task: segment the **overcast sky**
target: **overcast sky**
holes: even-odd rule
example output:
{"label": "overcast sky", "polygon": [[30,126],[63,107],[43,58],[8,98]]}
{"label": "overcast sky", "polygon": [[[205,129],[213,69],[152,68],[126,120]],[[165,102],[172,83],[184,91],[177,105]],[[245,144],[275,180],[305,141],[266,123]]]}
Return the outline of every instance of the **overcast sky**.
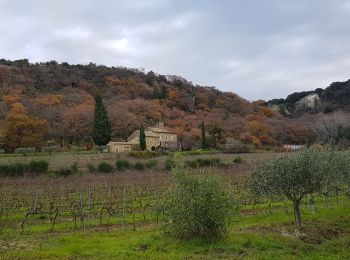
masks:
{"label": "overcast sky", "polygon": [[55,60],[59,62],[80,63],[93,62],[97,64],[143,68],[147,71],[152,70],[161,74],[174,74],[182,76],[195,84],[214,86],[223,91],[232,91],[249,100],[284,97],[292,92],[327,87],[332,81],[343,81],[350,78],[350,0],[143,0],[127,0],[123,1],[111,0],[0,0],[0,57],[8,59],[28,58],[31,62]]}

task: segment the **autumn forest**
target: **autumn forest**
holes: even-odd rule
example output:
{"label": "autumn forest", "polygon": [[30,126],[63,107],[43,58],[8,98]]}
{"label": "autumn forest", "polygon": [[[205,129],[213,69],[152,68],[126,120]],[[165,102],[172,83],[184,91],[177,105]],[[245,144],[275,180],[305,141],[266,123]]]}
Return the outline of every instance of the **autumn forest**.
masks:
{"label": "autumn forest", "polygon": [[0,120],[1,124],[0,141],[6,151],[12,152],[19,147],[35,147],[40,150],[43,145],[52,144],[63,146],[75,144],[84,146],[89,149],[92,145],[91,133],[94,110],[94,96],[98,91],[102,95],[112,126],[112,139],[118,141],[124,140],[143,123],[146,127],[160,120],[176,131],[183,148],[194,148],[200,146],[201,122],[205,122],[208,133],[216,139],[213,145],[223,145],[237,140],[255,147],[275,147],[284,144],[307,144],[315,139],[314,123],[328,116],[324,113],[305,113],[301,115],[287,116],[270,108],[264,100],[250,102],[233,93],[220,91],[214,87],[198,86],[179,76],[170,76],[160,75],[153,72],[145,72],[141,69],[130,69],[122,67],[107,67],[94,64],[82,65],[59,64],[55,61],[34,64],[26,60],[9,61],[2,59],[0,63]]}

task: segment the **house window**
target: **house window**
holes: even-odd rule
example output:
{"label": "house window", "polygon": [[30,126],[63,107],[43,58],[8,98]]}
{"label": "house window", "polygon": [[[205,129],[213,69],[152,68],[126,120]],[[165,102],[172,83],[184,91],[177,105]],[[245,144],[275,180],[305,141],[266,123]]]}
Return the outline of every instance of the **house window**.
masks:
{"label": "house window", "polygon": [[130,151],[130,146],[125,146],[124,148],[124,152],[126,152]]}

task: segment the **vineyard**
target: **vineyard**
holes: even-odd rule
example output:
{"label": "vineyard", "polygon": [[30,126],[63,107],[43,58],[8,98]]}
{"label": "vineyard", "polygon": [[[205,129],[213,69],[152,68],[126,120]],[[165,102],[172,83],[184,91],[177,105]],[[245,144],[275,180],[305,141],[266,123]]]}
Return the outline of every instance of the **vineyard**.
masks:
{"label": "vineyard", "polygon": [[[157,227],[168,221],[167,213],[164,203],[168,189],[172,183],[171,173],[165,170],[155,169],[156,170],[143,172],[132,170],[116,174],[87,174],[53,178],[46,176],[11,178],[6,177],[0,178],[0,238],[15,236],[35,236],[35,234],[52,234],[48,236],[57,234],[81,232],[119,232],[116,230],[133,230],[137,232],[148,226]],[[212,173],[222,176],[228,184],[232,197],[232,202],[237,210],[233,220],[245,222],[252,218],[277,217],[283,216],[288,218],[290,223],[294,222],[291,203],[279,197],[257,197],[253,195],[248,187],[250,173],[271,155],[263,155],[244,155],[244,162],[230,165],[226,167],[193,169],[193,174],[202,174]],[[331,192],[318,193],[303,199],[304,210],[311,216],[316,216],[325,209],[336,209],[349,208],[349,200],[340,191],[336,190]],[[10,250],[11,246],[4,246],[2,242],[3,249]]]}

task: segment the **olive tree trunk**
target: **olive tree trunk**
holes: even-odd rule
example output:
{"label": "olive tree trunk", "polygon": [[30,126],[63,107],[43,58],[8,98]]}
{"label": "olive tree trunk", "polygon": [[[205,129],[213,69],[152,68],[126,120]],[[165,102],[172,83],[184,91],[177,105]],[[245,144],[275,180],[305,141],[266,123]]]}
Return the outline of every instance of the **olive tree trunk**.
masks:
{"label": "olive tree trunk", "polygon": [[295,223],[299,230],[300,229],[302,228],[302,221],[300,209],[300,201],[302,200],[296,200],[294,201],[293,202],[293,206],[295,219]]}

